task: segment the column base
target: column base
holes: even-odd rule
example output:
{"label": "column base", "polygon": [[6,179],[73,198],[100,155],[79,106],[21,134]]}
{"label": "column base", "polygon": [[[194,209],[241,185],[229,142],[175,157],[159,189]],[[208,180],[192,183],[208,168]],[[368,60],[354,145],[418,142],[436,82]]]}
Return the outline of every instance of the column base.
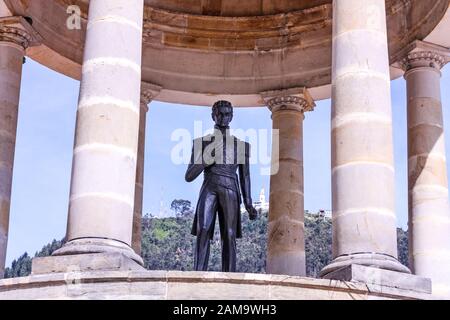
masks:
{"label": "column base", "polygon": [[81,254],[35,258],[32,261],[32,275],[58,273],[82,272],[99,271],[145,271],[145,269],[135,261],[120,253],[92,253],[88,254]]}
{"label": "column base", "polygon": [[121,254],[129,259],[134,261],[141,266],[145,265],[141,257],[135,253],[131,247],[121,242],[115,240],[98,238],[84,238],[69,241],[61,248],[55,251],[52,255],[55,256],[66,256],[83,254],[100,253],[116,253]]}
{"label": "column base", "polygon": [[345,255],[335,258],[330,264],[323,268],[320,274],[320,278],[328,278],[327,275],[332,273],[337,270],[353,265],[358,265],[380,269],[388,270],[403,273],[410,274],[411,272],[407,267],[403,265],[394,257],[382,254],[372,253],[359,253],[357,254]]}
{"label": "column base", "polygon": [[371,286],[382,286],[428,294],[432,294],[432,286],[431,279],[410,274],[370,267],[353,264],[334,271],[324,276],[325,279],[329,279],[345,281],[358,282]]}

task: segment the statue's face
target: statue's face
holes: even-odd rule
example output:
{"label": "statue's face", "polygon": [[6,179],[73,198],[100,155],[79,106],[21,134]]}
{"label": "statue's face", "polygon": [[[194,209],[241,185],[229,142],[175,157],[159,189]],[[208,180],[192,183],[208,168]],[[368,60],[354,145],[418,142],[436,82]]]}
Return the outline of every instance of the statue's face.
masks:
{"label": "statue's face", "polygon": [[226,127],[229,125],[233,118],[233,108],[228,106],[219,106],[215,111],[213,114],[213,119],[218,127]]}

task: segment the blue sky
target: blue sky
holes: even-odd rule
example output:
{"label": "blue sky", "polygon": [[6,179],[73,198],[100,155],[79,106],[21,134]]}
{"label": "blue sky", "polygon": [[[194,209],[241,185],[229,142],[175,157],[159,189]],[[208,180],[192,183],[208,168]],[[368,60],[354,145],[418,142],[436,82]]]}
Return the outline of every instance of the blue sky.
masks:
{"label": "blue sky", "polygon": [[[79,83],[27,59],[23,72],[11,207],[7,266],[15,258],[25,252],[32,254],[54,238],[61,239],[65,234],[71,171],[71,164]],[[159,214],[162,200],[164,207],[169,208],[171,200],[180,198],[191,200],[194,205],[202,179],[190,184],[184,182],[185,166],[171,164],[171,149],[177,144],[171,140],[172,131],[181,128],[187,129],[193,134],[195,121],[203,121],[204,130],[212,125],[209,108],[152,102],[148,115],[146,150],[144,204],[144,213]],[[305,204],[305,210],[331,209],[330,156],[330,100],[318,102],[315,112],[307,113],[304,128]],[[392,82],[396,175],[396,196],[398,225],[406,229],[407,223],[407,155],[406,132],[406,96],[405,80],[399,79]],[[271,129],[270,112],[265,108],[236,108],[232,128],[251,129]],[[442,92],[445,126],[450,128],[450,66],[443,70]],[[269,177],[259,175],[259,166],[253,165],[252,170],[253,199],[257,198],[262,187],[266,187],[266,198],[268,194]],[[447,151],[450,145],[450,129],[446,133]]]}

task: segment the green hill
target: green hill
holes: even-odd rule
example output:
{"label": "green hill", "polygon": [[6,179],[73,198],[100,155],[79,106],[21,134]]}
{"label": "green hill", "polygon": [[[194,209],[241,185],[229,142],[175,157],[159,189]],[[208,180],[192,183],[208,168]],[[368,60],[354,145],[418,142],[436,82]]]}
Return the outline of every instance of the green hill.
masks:
{"label": "green hill", "polygon": [[[183,271],[192,270],[193,264],[193,252],[195,237],[190,234],[190,230],[192,223],[192,210],[188,207],[178,211],[176,217],[160,219],[147,215],[142,219],[142,255],[146,268],[150,270],[179,270]],[[247,214],[243,214],[243,238],[238,241],[238,261],[237,272],[261,273],[265,272],[267,234],[267,211],[262,211],[256,221],[249,221]],[[331,219],[315,214],[305,213],[306,241],[306,261],[307,275],[311,277],[317,277],[321,269],[331,261]],[[31,257],[25,252],[21,257],[13,261],[11,266],[4,272],[6,278],[30,275],[31,267]],[[220,235],[217,227],[211,249],[209,271],[221,271]],[[398,228],[398,238],[399,258],[402,263],[407,265],[408,251],[407,232]],[[35,256],[48,256],[62,245],[63,241],[55,241],[44,246],[42,250],[36,253]]]}

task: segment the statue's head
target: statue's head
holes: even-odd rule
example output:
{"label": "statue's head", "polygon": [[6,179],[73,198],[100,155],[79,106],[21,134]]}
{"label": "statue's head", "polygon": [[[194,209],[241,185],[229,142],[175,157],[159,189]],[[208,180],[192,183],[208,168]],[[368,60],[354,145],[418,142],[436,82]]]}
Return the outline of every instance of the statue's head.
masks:
{"label": "statue's head", "polygon": [[227,127],[232,120],[233,118],[233,107],[231,103],[227,101],[218,101],[213,105],[212,110],[212,118],[217,126],[222,127]]}

